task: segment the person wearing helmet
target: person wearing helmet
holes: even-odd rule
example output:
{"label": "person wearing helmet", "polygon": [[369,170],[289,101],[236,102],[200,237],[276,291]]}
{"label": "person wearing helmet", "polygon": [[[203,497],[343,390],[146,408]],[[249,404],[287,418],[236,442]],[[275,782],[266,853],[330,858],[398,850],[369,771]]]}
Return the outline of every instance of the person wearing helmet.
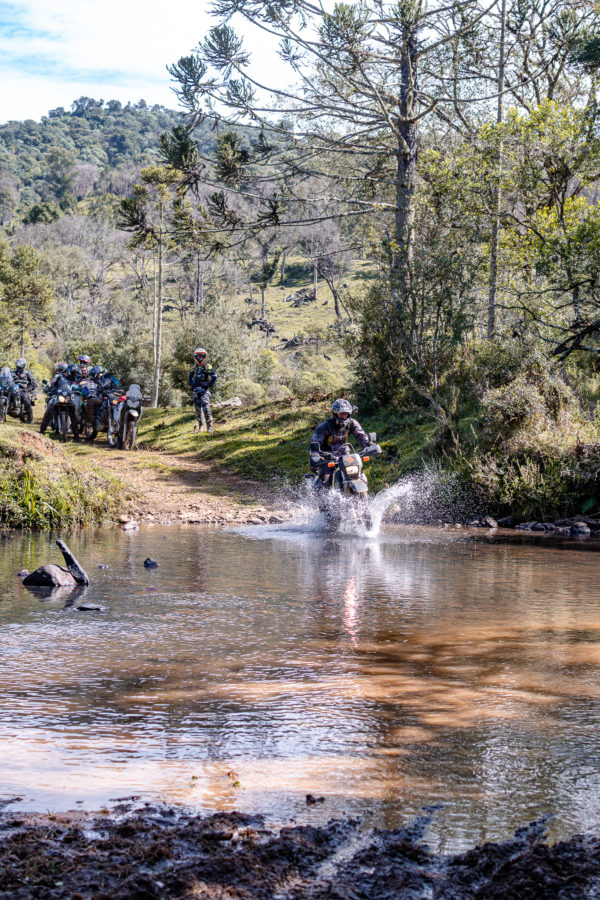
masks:
{"label": "person wearing helmet", "polygon": [[[55,374],[48,384],[44,386],[44,390],[49,396],[46,408],[40,427],[40,433],[44,434],[52,418],[55,405],[57,401],[57,396],[60,391],[68,391],[72,393],[73,383],[69,375],[67,363],[62,362],[58,362],[55,368]],[[68,404],[67,408],[69,413],[74,442],[79,440],[79,423],[74,404]]]}
{"label": "person wearing helmet", "polygon": [[15,381],[19,386],[21,393],[22,408],[25,414],[25,421],[30,424],[33,420],[32,404],[37,385],[32,373],[27,368],[27,364],[25,358],[21,357],[16,361],[15,368],[12,374]]}
{"label": "person wearing helmet", "polygon": [[311,444],[319,444],[320,451],[311,450],[310,459],[310,465],[313,470],[322,470],[321,475],[324,485],[328,486],[331,476],[329,472],[323,466],[322,452],[337,458],[352,451],[349,445],[349,441],[352,436],[362,449],[370,444],[369,438],[358,422],[353,416],[354,408],[346,398],[338,398],[331,406],[332,416],[317,426],[312,437]]}
{"label": "person wearing helmet", "polygon": [[87,378],[90,366],[91,366],[91,360],[89,356],[84,354],[77,357],[77,362],[81,371],[82,378]]}
{"label": "person wearing helmet", "polygon": [[213,433],[213,422],[210,404],[211,395],[210,390],[217,381],[217,374],[207,362],[207,352],[204,348],[198,347],[193,354],[195,365],[188,378],[188,382],[193,393],[195,409],[201,431],[203,428],[203,419],[205,419],[208,433]]}

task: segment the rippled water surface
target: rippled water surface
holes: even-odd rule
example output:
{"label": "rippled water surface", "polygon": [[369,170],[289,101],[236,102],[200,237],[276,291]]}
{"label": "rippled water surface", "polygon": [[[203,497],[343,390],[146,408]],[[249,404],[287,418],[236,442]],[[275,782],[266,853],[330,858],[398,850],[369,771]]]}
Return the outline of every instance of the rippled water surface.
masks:
{"label": "rippled water surface", "polygon": [[[550,546],[491,545],[428,529],[388,528],[374,541],[332,537],[298,528],[279,526],[220,532],[174,527],[75,535],[68,542],[93,579],[83,601],[107,606],[104,612],[77,612],[66,595],[44,600],[21,585],[15,572],[61,558],[49,536],[16,538],[0,544],[0,799],[19,796],[24,809],[98,808],[112,799],[133,794],[209,808],[265,811],[272,820],[320,821],[339,814],[361,814],[367,821],[389,826],[405,822],[423,806],[439,804],[429,833],[432,844],[446,851],[505,836],[530,819],[551,812],[553,836],[600,828],[600,555]],[[306,806],[306,793],[326,798],[323,804]],[[150,554],[161,568],[147,571],[141,563]]]}

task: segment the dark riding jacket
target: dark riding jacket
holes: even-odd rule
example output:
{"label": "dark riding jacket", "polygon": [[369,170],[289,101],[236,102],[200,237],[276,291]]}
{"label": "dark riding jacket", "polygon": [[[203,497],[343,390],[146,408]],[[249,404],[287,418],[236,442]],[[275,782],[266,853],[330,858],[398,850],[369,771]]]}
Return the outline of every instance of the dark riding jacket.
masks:
{"label": "dark riding jacket", "polygon": [[370,443],[369,438],[355,418],[350,418],[338,424],[333,416],[317,426],[312,437],[312,442],[318,442],[322,451],[342,455],[351,436],[357,441],[362,449]]}
{"label": "dark riding jacket", "polygon": [[32,373],[26,369],[18,371],[16,369],[11,372],[13,378],[22,390],[32,394],[36,391],[37,385]]}
{"label": "dark riding jacket", "polygon": [[209,391],[217,381],[217,374],[209,365],[200,366],[196,365],[194,369],[189,373],[188,380],[189,385],[192,391],[199,390]]}

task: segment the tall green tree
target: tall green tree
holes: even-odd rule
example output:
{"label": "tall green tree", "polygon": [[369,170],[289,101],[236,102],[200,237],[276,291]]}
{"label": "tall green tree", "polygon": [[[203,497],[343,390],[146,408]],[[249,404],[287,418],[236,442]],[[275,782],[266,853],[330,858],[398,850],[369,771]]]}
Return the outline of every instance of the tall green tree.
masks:
{"label": "tall green tree", "polygon": [[5,336],[9,337],[10,341],[19,340],[20,355],[24,355],[27,332],[43,325],[48,319],[53,293],[50,281],[43,275],[41,260],[37,252],[30,246],[20,246],[11,253],[6,244],[0,244],[0,297],[2,301],[2,316]]}

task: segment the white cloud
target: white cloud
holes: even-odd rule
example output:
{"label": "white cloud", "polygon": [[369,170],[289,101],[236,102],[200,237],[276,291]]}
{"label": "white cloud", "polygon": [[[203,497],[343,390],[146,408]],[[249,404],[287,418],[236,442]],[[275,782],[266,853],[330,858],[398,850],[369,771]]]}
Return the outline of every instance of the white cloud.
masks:
{"label": "white cloud", "polygon": [[[171,89],[166,65],[189,53],[215,21],[208,13],[209,0],[160,0],[16,0],[0,0],[0,78],[3,88],[0,92],[0,121],[11,119],[38,118],[55,106],[67,106],[82,94],[100,99],[137,100],[143,97],[147,102],[176,107],[176,99]],[[271,49],[265,53],[264,37],[249,34],[249,44],[263,77],[278,72],[283,76],[282,65]]]}

